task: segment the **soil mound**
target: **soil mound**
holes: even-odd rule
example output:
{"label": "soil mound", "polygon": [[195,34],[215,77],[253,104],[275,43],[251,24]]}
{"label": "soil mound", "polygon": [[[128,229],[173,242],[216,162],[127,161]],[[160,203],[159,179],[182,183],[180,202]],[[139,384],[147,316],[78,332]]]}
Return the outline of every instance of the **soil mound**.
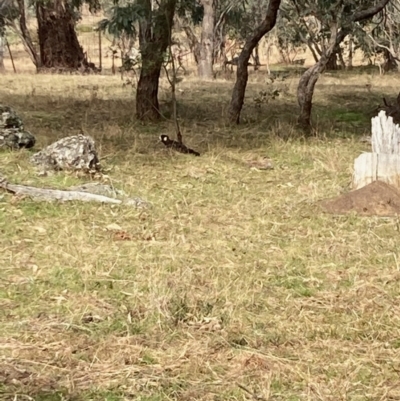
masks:
{"label": "soil mound", "polygon": [[336,214],[344,214],[352,212],[355,212],[361,215],[372,216],[370,215],[383,216],[391,216],[400,215],[400,193],[395,187],[380,181],[376,181],[362,188],[350,192],[335,198],[325,200],[321,202],[321,206],[326,212]]}

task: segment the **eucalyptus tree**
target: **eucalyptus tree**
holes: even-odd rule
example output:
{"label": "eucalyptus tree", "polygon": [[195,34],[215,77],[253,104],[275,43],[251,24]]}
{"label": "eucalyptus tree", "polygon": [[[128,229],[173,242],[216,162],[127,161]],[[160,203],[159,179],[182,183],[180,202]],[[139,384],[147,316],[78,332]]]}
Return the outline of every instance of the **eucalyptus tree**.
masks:
{"label": "eucalyptus tree", "polygon": [[359,27],[354,36],[358,47],[363,51],[366,56],[370,58],[379,54],[383,56],[382,67],[384,71],[395,70],[400,71],[400,0],[391,0],[381,14],[374,17],[370,23],[364,27]]}
{"label": "eucalyptus tree", "polygon": [[307,129],[311,127],[311,120],[312,102],[315,86],[318,80],[319,76],[325,69],[331,57],[346,37],[375,16],[383,11],[392,0],[287,0],[287,6],[296,11],[299,23],[303,25],[307,32],[308,36],[315,43],[321,43],[318,61],[311,67],[304,72],[300,79],[297,90],[297,97],[300,108],[300,114],[298,120],[300,126]]}
{"label": "eucalyptus tree", "polygon": [[140,76],[137,88],[136,99],[136,114],[139,119],[152,120],[160,118],[158,98],[159,79],[166,52],[171,42],[171,34],[176,4],[176,0],[160,0],[155,6],[151,0],[137,0],[139,5],[143,8],[143,17],[139,21],[139,42],[142,64]]}
{"label": "eucalyptus tree", "polygon": [[245,93],[248,79],[248,63],[254,49],[255,49],[262,37],[273,29],[276,23],[278,12],[281,2],[281,0],[269,0],[269,3],[262,20],[248,35],[243,48],[239,56],[237,66],[236,81],[232,93],[229,109],[229,119],[231,122],[238,123],[240,122],[240,114],[243,106]]}
{"label": "eucalyptus tree", "polygon": [[7,22],[10,17],[10,13],[12,12],[12,9],[10,9],[9,2],[3,0],[3,1],[0,2],[0,72],[4,72],[5,71],[4,60],[4,54],[6,39],[6,35],[5,37]]}
{"label": "eucalyptus tree", "polygon": [[[80,16],[79,9],[83,4],[83,0],[33,0],[28,3],[24,0],[2,0],[8,5],[8,9],[13,11],[13,14],[6,17],[7,25],[19,36],[26,50],[37,69],[48,68],[77,69],[83,66],[87,66],[87,61],[82,48],[79,43],[75,28]],[[38,25],[38,48],[34,44],[28,26],[26,13],[28,9],[34,10]],[[97,11],[100,7],[99,0],[87,0],[90,11]]]}
{"label": "eucalyptus tree", "polygon": [[[223,51],[225,43],[225,37],[228,29],[236,30],[238,26],[244,27],[247,26],[246,17],[248,14],[247,0],[184,0],[179,2],[177,13],[180,19],[181,24],[186,34],[197,65],[198,73],[198,78],[207,80],[214,77],[213,65],[217,57],[221,55],[224,57]],[[192,27],[201,26],[200,35],[197,35]]]}
{"label": "eucalyptus tree", "polygon": [[27,27],[25,11],[25,5],[23,0],[0,0],[0,31],[2,51],[4,52],[4,48],[6,41],[5,33],[7,28],[11,29],[14,33],[18,35],[35,66],[37,66],[40,62],[38,54],[34,46]]}
{"label": "eucalyptus tree", "polygon": [[202,6],[204,11],[202,23],[201,36],[199,45],[198,70],[199,76],[200,78],[211,79],[213,78],[213,65],[214,43],[214,33],[216,13],[216,8],[217,0],[199,0]]}
{"label": "eucalyptus tree", "polygon": [[158,100],[159,80],[163,63],[165,60],[166,52],[171,42],[171,35],[174,15],[176,7],[176,0],[160,0],[156,3],[151,0],[136,0],[123,3],[116,3],[114,7],[110,10],[110,18],[101,21],[99,28],[106,31],[115,36],[124,34],[133,39],[139,38],[139,45],[141,65],[140,75],[136,91],[136,114],[139,119],[144,120],[156,120],[160,117]]}
{"label": "eucalyptus tree", "polygon": [[[217,0],[183,0],[178,3],[177,10],[177,16],[180,24],[185,32],[197,66],[199,79],[213,79],[213,68],[215,41],[215,27],[218,7],[221,1]],[[201,24],[201,29],[199,37],[196,34],[193,27]]]}
{"label": "eucalyptus tree", "polygon": [[76,69],[88,66],[87,60],[78,39],[76,31],[76,25],[80,17],[79,10],[81,6],[85,3],[89,5],[89,10],[94,12],[100,10],[100,4],[98,0],[35,0],[34,4],[38,26],[38,37],[40,52],[40,68],[57,68]]}
{"label": "eucalyptus tree", "polygon": [[4,53],[6,40],[4,28],[2,27],[0,27],[0,73],[4,72],[5,71],[4,60]]}
{"label": "eucalyptus tree", "polygon": [[287,1],[283,0],[281,4],[278,18],[273,32],[276,38],[275,42],[283,63],[288,64],[292,64],[294,58],[299,50],[305,51],[306,47],[309,47],[314,57],[315,61],[319,61],[314,48],[313,43],[310,37],[307,37],[307,31],[304,26],[298,23],[298,20],[292,7],[288,7]]}

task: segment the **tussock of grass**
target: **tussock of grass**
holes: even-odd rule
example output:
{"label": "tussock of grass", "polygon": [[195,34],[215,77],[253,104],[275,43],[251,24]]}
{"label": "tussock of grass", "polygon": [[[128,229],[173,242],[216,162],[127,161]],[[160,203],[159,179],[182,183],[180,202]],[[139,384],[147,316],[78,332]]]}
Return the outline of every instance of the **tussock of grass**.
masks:
{"label": "tussock of grass", "polygon": [[[16,80],[7,75],[0,91],[4,102],[16,108],[25,118],[27,128],[37,135],[39,148],[82,129],[97,140],[104,165],[110,170],[104,180],[134,196],[140,196],[154,204],[152,210],[134,210],[124,206],[72,203],[40,203],[2,193],[0,200],[0,294],[1,400],[15,400],[27,395],[36,400],[215,400],[250,399],[254,395],[269,400],[392,400],[400,398],[398,383],[400,334],[398,236],[398,220],[325,215],[320,210],[316,201],[349,190],[353,159],[366,148],[356,138],[370,129],[364,111],[375,102],[374,94],[363,93],[361,79],[346,75],[332,93],[331,76],[321,78],[316,95],[317,138],[302,140],[292,123],[297,111],[293,87],[287,96],[257,110],[250,101],[263,80],[255,77],[250,88],[241,127],[228,127],[223,120],[231,85],[222,81],[205,85],[190,79],[180,84],[184,90],[180,102],[184,140],[203,155],[199,158],[170,153],[156,141],[160,132],[173,132],[173,124],[166,120],[159,125],[144,126],[135,121],[131,96],[117,78],[38,76]],[[0,170],[10,181],[60,189],[86,181],[81,177],[65,174],[38,178],[28,161],[30,151],[0,153]],[[244,161],[263,156],[271,158],[276,169],[268,171],[251,170]],[[342,118],[340,131],[334,124],[344,105],[335,103],[337,98],[345,98],[358,123],[355,130],[350,124],[355,118]],[[362,93],[367,104],[361,104],[356,93]],[[122,239],[115,235],[116,229],[127,234]]]}

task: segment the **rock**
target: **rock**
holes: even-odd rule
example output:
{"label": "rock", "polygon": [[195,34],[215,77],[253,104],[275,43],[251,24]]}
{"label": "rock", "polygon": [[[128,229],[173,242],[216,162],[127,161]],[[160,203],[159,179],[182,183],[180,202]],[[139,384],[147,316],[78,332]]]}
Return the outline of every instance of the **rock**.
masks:
{"label": "rock", "polygon": [[23,148],[29,148],[33,147],[36,141],[35,137],[29,132],[24,130],[23,123],[21,119],[11,107],[0,105],[0,147],[5,147],[17,150]]}
{"label": "rock", "polygon": [[100,170],[100,165],[94,141],[91,137],[80,134],[79,135],[66,137],[50,145],[32,156],[30,160],[34,164],[40,167],[40,169],[44,171],[51,170],[57,171],[66,170],[80,170],[86,172],[95,172]]}
{"label": "rock", "polygon": [[0,130],[0,147],[5,147],[10,148],[16,150],[23,148],[32,148],[36,141],[35,137],[30,133],[26,131],[21,131],[17,129],[6,129],[4,130]]}

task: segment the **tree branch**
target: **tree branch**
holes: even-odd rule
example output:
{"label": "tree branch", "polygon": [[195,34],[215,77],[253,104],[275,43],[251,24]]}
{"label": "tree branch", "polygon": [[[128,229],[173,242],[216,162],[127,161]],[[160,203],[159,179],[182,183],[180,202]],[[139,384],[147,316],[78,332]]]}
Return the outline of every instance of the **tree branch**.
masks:
{"label": "tree branch", "polygon": [[215,36],[218,31],[218,30],[224,19],[227,13],[235,6],[237,2],[233,2],[229,4],[228,5],[221,13],[218,20],[215,25],[214,30],[214,34]]}
{"label": "tree branch", "polygon": [[[355,12],[353,18],[351,18],[351,22],[359,22],[363,20],[371,18],[378,13],[384,9],[385,7],[391,0],[381,0],[377,5],[366,10]],[[337,46],[341,43],[347,35],[351,33],[352,30],[350,24],[346,26],[343,25],[338,34],[336,40]]]}
{"label": "tree branch", "polygon": [[399,59],[393,51],[393,50],[388,47],[377,42],[373,37],[373,36],[368,33],[367,34],[367,35],[376,46],[383,49],[387,50],[390,54],[395,60],[400,61]]}
{"label": "tree branch", "polygon": [[184,24],[183,29],[185,32],[188,39],[189,45],[190,48],[193,53],[195,60],[196,64],[198,64],[199,60],[198,61],[199,55],[198,56],[199,48],[199,41],[191,27],[189,25],[185,25]]}
{"label": "tree branch", "polygon": [[105,203],[120,204],[124,204],[136,207],[146,207],[150,205],[146,202],[139,198],[130,198],[122,200],[106,196],[83,191],[67,190],[60,190],[40,188],[22,185],[10,184],[5,177],[0,176],[0,187],[8,192],[16,195],[29,196],[35,200],[44,201],[48,201],[57,200],[62,202],[67,201],[84,201],[88,202],[93,201]]}
{"label": "tree branch", "polygon": [[377,5],[373,6],[368,9],[359,11],[355,13],[352,19],[353,22],[359,22],[363,20],[368,19],[372,17],[376,14],[383,10],[386,6],[391,0],[381,0]]}
{"label": "tree branch", "polygon": [[270,0],[266,13],[266,17],[265,18],[260,25],[256,27],[252,36],[249,40],[246,41],[245,48],[248,42],[252,42],[254,48],[257,43],[258,43],[265,34],[271,30],[275,25],[278,11],[280,6],[281,0]]}

